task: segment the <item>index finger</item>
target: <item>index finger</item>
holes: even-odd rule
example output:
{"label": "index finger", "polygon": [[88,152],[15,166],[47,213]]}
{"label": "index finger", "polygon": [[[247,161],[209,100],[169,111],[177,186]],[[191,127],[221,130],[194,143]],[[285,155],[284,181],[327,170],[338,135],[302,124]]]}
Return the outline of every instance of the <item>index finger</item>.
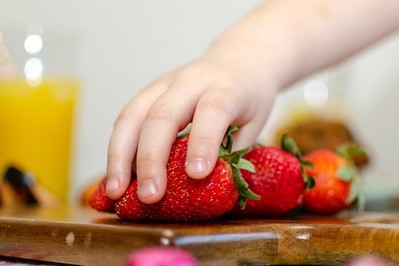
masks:
{"label": "index finger", "polygon": [[141,126],[143,119],[132,119],[132,115],[134,111],[131,112],[122,112],[115,124],[109,143],[107,161],[107,179],[106,190],[107,196],[113,199],[117,199],[122,195],[129,185],[131,177],[131,169],[137,146],[139,135],[139,129]]}
{"label": "index finger", "polygon": [[167,82],[163,81],[151,85],[148,89],[143,91],[131,100],[122,111],[115,123],[114,128],[109,141],[107,161],[107,179],[106,190],[107,196],[113,199],[118,199],[126,191],[131,179],[132,164],[136,153],[141,129],[149,109],[154,101],[166,90]]}

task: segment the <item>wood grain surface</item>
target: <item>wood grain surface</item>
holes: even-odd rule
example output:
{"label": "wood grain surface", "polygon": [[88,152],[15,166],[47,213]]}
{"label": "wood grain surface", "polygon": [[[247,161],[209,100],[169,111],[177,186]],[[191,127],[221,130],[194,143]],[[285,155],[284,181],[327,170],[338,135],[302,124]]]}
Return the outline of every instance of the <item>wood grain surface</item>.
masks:
{"label": "wood grain surface", "polygon": [[375,254],[386,258],[399,265],[399,214],[385,213],[342,214],[335,217],[297,217],[293,219],[276,220],[272,219],[230,220],[219,219],[211,222],[194,224],[130,223],[122,221],[114,215],[101,213],[91,209],[71,206],[66,208],[48,209],[24,209],[0,210],[0,256],[13,257],[79,265],[124,265],[129,253],[141,247],[157,245],[172,245],[181,247],[193,253],[200,261],[202,265],[332,265],[341,265],[354,256],[365,254]]}

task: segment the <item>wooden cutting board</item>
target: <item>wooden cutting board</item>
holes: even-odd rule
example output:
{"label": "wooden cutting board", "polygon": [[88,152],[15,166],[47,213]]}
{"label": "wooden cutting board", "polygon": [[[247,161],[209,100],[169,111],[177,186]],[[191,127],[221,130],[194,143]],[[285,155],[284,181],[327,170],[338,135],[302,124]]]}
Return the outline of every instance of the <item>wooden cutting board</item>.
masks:
{"label": "wooden cutting board", "polygon": [[124,265],[129,253],[141,247],[157,245],[175,245],[192,252],[200,261],[202,265],[269,265],[277,264],[340,265],[354,256],[362,254],[377,254],[399,264],[399,214],[379,213],[365,213],[361,215],[344,214],[336,217],[299,217],[288,220],[267,219],[263,220],[219,220],[207,223],[191,224],[166,224],[158,223],[148,224],[123,222],[114,215],[101,213],[94,210],[78,207],[51,209],[26,209],[0,210],[0,256],[4,256],[80,265]]}

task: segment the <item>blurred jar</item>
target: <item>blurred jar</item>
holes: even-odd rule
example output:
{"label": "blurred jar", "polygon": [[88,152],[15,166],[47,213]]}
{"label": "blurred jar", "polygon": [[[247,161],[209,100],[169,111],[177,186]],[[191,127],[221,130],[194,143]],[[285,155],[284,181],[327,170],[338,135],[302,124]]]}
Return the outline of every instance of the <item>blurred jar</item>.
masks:
{"label": "blurred jar", "polygon": [[[63,32],[55,30],[48,31],[39,24],[33,24],[26,27],[0,29],[3,39],[3,45],[0,51],[2,60],[0,66],[0,173],[5,173],[9,167],[15,167],[35,177],[25,185],[32,188],[39,186],[48,194],[53,196],[52,204],[64,204],[68,202],[72,163],[73,140],[77,102],[79,95],[79,83],[74,73],[77,39],[77,35],[70,32]],[[43,196],[39,193],[38,198]]]}

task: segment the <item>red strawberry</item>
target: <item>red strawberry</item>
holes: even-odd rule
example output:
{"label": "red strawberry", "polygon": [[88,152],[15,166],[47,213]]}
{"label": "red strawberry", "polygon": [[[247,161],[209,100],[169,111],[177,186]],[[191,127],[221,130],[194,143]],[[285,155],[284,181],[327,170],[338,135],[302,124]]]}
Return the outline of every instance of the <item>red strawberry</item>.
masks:
{"label": "red strawberry", "polygon": [[300,207],[303,199],[303,194],[308,183],[307,177],[303,175],[303,169],[301,164],[306,162],[302,161],[299,150],[294,142],[287,135],[283,135],[282,142],[282,148],[275,146],[256,146],[243,157],[255,165],[256,174],[242,170],[243,178],[247,181],[248,185],[253,191],[261,197],[259,201],[248,200],[245,209],[241,210],[236,207],[233,213],[234,216],[263,218],[270,217],[281,217],[290,213]]}
{"label": "red strawberry", "polygon": [[236,127],[230,127],[227,133],[227,141],[225,146],[221,144],[220,155],[215,167],[211,174],[207,178],[200,180],[189,178],[185,171],[185,167],[187,148],[189,137],[185,136],[177,139],[172,147],[169,159],[167,165],[167,176],[168,180],[166,194],[159,202],[150,205],[140,202],[137,196],[137,180],[133,180],[127,191],[115,204],[115,209],[118,216],[123,219],[132,220],[171,221],[202,221],[216,218],[231,210],[238,200],[244,205],[246,198],[257,198],[247,187],[247,185],[242,178],[237,165],[245,165],[245,160],[241,159],[241,155],[249,150],[242,150],[231,154],[232,142],[231,133],[236,130]]}
{"label": "red strawberry", "polygon": [[304,197],[304,208],[310,212],[318,214],[334,214],[349,207],[353,203],[354,203],[359,195],[358,177],[356,169],[351,159],[349,146],[341,148],[339,153],[333,151],[328,149],[322,149],[316,150],[304,156],[304,158],[311,162],[314,167],[305,167],[307,175],[312,176],[315,180],[315,185],[313,188],[306,191]]}
{"label": "red strawberry", "polygon": [[111,199],[107,197],[105,193],[106,183],[106,178],[103,178],[97,188],[91,195],[89,199],[89,202],[90,206],[99,211],[106,212],[114,213],[114,200]]}

